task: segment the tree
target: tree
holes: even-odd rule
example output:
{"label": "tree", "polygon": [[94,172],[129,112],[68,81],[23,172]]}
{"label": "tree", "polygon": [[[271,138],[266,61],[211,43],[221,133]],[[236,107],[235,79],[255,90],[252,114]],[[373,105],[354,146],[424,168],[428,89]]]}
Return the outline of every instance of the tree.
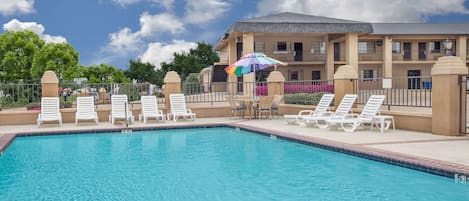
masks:
{"label": "tree", "polygon": [[34,55],[43,47],[45,42],[36,34],[30,31],[8,31],[0,35],[0,81],[12,81],[18,79],[23,79],[27,81],[31,81],[31,74],[30,72],[32,67]]}
{"label": "tree", "polygon": [[131,79],[124,77],[124,72],[121,70],[111,65],[101,64],[99,65],[92,65],[87,67],[83,69],[83,76],[87,78],[88,79],[88,83],[129,83]]}
{"label": "tree", "polygon": [[196,49],[190,49],[188,53],[184,52],[180,53],[174,53],[174,57],[173,61],[169,63],[163,62],[161,64],[161,70],[164,74],[169,71],[174,71],[178,72],[183,81],[190,73],[198,73],[204,68],[211,65],[215,62],[219,60],[218,56],[213,50],[212,46],[209,44],[199,42]]}
{"label": "tree", "polygon": [[130,60],[130,62],[129,69],[124,72],[124,75],[128,78],[133,79],[140,83],[146,82],[155,83],[157,82],[157,72],[155,71],[155,67],[153,64],[149,63],[148,62],[144,63],[140,60]]}
{"label": "tree", "polygon": [[57,75],[66,81],[70,81],[77,77],[78,69],[78,64],[79,54],[70,44],[66,43],[48,43],[43,46],[34,56],[33,62],[31,70],[31,74],[33,78],[40,78],[46,70],[50,70],[54,71]]}

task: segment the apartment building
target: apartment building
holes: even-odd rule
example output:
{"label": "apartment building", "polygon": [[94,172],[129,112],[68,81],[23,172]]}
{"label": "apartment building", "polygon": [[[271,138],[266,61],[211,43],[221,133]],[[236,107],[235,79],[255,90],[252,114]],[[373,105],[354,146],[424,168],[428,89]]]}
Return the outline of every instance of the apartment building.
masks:
{"label": "apartment building", "polygon": [[[453,55],[461,57],[467,65],[469,60],[468,47],[469,24],[392,23],[370,23],[291,13],[282,13],[235,22],[224,34],[215,46],[215,50],[220,53],[220,62],[215,63],[214,82],[235,81],[243,78],[229,77],[222,70],[227,66],[235,62],[244,54],[255,52],[261,52],[271,57],[289,63],[286,67],[281,66],[276,69],[285,76],[286,80],[331,80],[337,67],[345,64],[354,66],[361,79],[418,76],[430,76],[432,66],[440,56]],[[270,68],[256,74],[256,80],[263,80],[273,68]]]}

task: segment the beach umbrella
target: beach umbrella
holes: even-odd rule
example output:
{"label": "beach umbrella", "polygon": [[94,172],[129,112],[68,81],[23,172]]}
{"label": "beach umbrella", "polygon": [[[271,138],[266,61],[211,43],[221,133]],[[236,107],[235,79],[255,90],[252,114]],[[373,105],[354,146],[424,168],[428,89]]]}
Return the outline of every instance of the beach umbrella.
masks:
{"label": "beach umbrella", "polygon": [[239,76],[264,69],[272,66],[281,65],[288,65],[285,63],[269,57],[264,54],[260,53],[251,53],[243,56],[236,62],[225,68],[225,71],[230,75],[234,75]]}

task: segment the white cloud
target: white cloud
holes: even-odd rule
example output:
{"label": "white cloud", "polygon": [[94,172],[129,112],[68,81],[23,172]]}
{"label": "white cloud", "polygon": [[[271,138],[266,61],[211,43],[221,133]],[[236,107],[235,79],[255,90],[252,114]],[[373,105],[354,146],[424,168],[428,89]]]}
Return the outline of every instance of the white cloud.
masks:
{"label": "white cloud", "polygon": [[148,62],[154,64],[156,68],[157,69],[161,68],[161,62],[171,62],[173,59],[173,53],[178,52],[186,51],[186,52],[191,49],[197,47],[197,44],[193,42],[187,42],[183,40],[173,40],[172,43],[168,44],[164,44],[156,42],[152,43],[149,44],[147,50],[142,54],[138,57],[144,62]]}
{"label": "white cloud", "polygon": [[332,17],[346,19],[368,22],[418,22],[425,21],[426,17],[434,15],[443,15],[451,13],[457,13],[468,14],[469,12],[464,6],[464,0],[415,0],[411,1],[399,0],[395,1],[381,0],[349,0],[345,1],[341,0],[292,0],[280,2],[277,0],[261,0],[257,6],[257,15],[265,15],[270,13],[289,12],[294,12],[312,15]]}
{"label": "white cloud", "polygon": [[142,2],[148,2],[158,4],[167,9],[170,9],[175,0],[114,0],[112,1],[119,5],[123,7],[127,6],[128,5],[134,4]]}
{"label": "white cloud", "polygon": [[203,24],[216,19],[222,16],[230,8],[230,4],[226,2],[219,0],[208,0],[200,1],[190,0],[186,0],[185,13],[185,22],[192,24]]}
{"label": "white cloud", "polygon": [[172,34],[179,33],[183,31],[184,31],[184,25],[177,17],[173,15],[168,13],[164,13],[155,15],[151,15],[145,12],[141,16],[139,21],[140,21],[141,28],[139,32],[140,35],[145,36],[150,36],[156,33],[163,32],[171,32]]}
{"label": "white cloud", "polygon": [[0,0],[0,14],[6,16],[16,14],[26,14],[34,12],[34,6],[33,8],[34,0]]}
{"label": "white cloud", "polygon": [[67,42],[65,38],[61,36],[53,36],[46,34],[44,34],[45,28],[42,24],[39,24],[35,22],[22,22],[16,19],[14,19],[3,25],[3,29],[6,31],[18,31],[29,30],[39,35],[41,39],[42,39],[47,43],[60,43]]}
{"label": "white cloud", "polygon": [[129,28],[124,28],[119,31],[120,32],[112,33],[109,35],[110,39],[109,43],[105,47],[104,51],[120,55],[125,55],[129,52],[132,52],[138,50],[138,49],[141,44],[141,40],[138,36],[137,34],[133,33],[132,32]]}

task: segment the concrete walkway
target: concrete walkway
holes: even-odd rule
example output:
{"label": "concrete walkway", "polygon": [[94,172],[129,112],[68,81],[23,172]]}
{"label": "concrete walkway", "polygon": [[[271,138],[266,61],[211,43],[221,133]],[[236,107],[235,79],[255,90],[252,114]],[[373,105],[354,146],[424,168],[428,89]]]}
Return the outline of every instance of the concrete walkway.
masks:
{"label": "concrete walkway", "polygon": [[[162,123],[153,122],[145,124],[138,122],[128,127],[132,128],[159,127],[190,126],[198,126],[220,124],[226,124],[234,126],[254,128],[265,132],[274,133],[281,133],[288,136],[322,140],[332,143],[348,145],[373,151],[373,150],[402,155],[433,162],[441,162],[444,164],[455,164],[466,171],[469,170],[469,136],[456,137],[433,135],[429,133],[424,133],[401,130],[394,131],[390,130],[384,133],[380,133],[376,128],[371,131],[367,129],[358,130],[353,133],[346,133],[340,130],[334,129],[322,129],[288,124],[283,118],[267,120],[234,120],[227,118],[200,118],[195,121],[186,121],[182,120],[177,122],[169,121]],[[41,126],[39,129],[36,125],[6,126],[0,126],[0,140],[16,133],[33,133],[64,132],[71,133],[79,131],[92,131],[104,129],[120,129],[126,126],[122,124],[111,125],[109,122],[102,122],[97,126],[93,123],[82,123],[78,126],[71,124],[64,124],[61,128],[54,124]]]}

